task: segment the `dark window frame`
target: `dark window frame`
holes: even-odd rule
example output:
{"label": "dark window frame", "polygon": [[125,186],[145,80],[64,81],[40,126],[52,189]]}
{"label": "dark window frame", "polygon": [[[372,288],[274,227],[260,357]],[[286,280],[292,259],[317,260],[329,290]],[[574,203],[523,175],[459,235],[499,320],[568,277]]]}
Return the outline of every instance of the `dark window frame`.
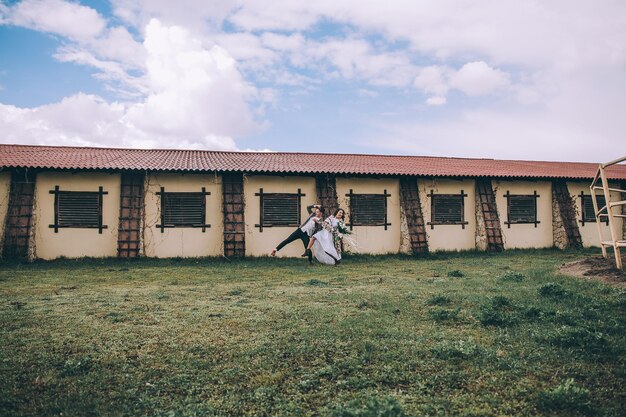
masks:
{"label": "dark window frame", "polygon": [[[430,216],[432,221],[426,223],[431,226],[431,231],[435,225],[461,225],[462,229],[465,229],[465,226],[469,224],[469,222],[465,220],[465,197],[469,196],[465,192],[461,189],[459,194],[435,194],[433,189],[431,189],[429,194],[426,196],[430,198],[431,210]],[[450,197],[460,198],[461,204],[461,221],[435,221],[436,211],[436,200],[439,198],[452,198]]]}
{"label": "dark window frame", "polygon": [[[61,191],[59,186],[56,184],[54,190],[50,190],[49,193],[54,195],[54,222],[48,226],[54,229],[54,233],[58,233],[60,228],[74,228],[97,229],[101,235],[103,230],[108,228],[108,226],[103,224],[103,196],[108,194],[108,192],[103,190],[103,186],[99,186],[98,191]],[[65,223],[60,217],[60,210],[62,202],[64,196],[79,195],[77,194],[98,196],[98,203],[97,223],[81,223],[80,221],[71,223]]]}
{"label": "dark window frame", "polygon": [[[593,206],[593,202],[591,194],[585,194],[582,190],[580,195],[579,195],[581,203],[580,205],[581,211],[581,220],[579,220],[583,226],[587,223],[596,223],[595,209]],[[585,205],[588,200],[590,205],[591,203],[594,214],[591,218],[587,218],[586,213],[586,209]],[[603,207],[606,203],[605,196],[596,194],[596,198],[601,198],[605,200],[602,205],[599,200],[597,203],[599,209]],[[608,215],[605,214],[600,216],[605,218],[605,220],[600,220],[601,223],[609,224]]]}
{"label": "dark window frame", "polygon": [[[207,223],[206,218],[206,197],[212,194],[206,191],[206,187],[202,187],[200,192],[171,192],[165,191],[165,187],[160,187],[160,191],[155,193],[156,195],[160,197],[160,223],[155,226],[163,233],[165,228],[201,228],[203,233],[205,233],[207,228],[211,228],[211,224]],[[169,210],[166,206],[168,202],[167,197],[168,194],[174,194],[178,195],[180,194],[201,195],[201,220],[197,223],[178,223],[166,222],[166,210]]]}
{"label": "dark window frame", "polygon": [[[349,198],[350,213],[349,218],[349,226],[352,231],[354,226],[375,227],[383,226],[384,230],[388,230],[388,226],[391,226],[391,224],[388,220],[388,198],[392,195],[387,192],[385,188],[382,194],[368,193],[354,193],[352,188],[349,193],[344,195]],[[356,213],[358,218],[358,209],[356,212],[354,208],[353,200],[356,196],[357,200],[361,196],[378,196],[383,197],[384,205],[384,217],[382,222],[370,223],[359,222],[355,222],[354,216]]]}
{"label": "dark window frame", "polygon": [[[510,228],[512,224],[534,224],[534,227],[537,228],[539,223],[541,223],[538,219],[538,213],[537,200],[540,196],[535,189],[531,195],[525,194],[511,194],[508,189],[504,196],[507,200],[507,221],[504,221],[508,228]],[[534,220],[530,221],[511,221],[511,201],[523,199],[529,199],[532,198],[534,202]]]}
{"label": "dark window frame", "polygon": [[[302,192],[300,188],[298,188],[296,193],[265,193],[262,187],[257,194],[255,192],[255,196],[259,197],[260,208],[259,223],[255,224],[255,228],[257,226],[262,233],[264,228],[278,227],[300,227],[302,220],[301,212],[302,208],[302,197],[306,196],[306,194]],[[266,201],[266,196],[271,196],[272,198],[281,197],[296,197],[297,218],[294,221],[282,223],[273,223],[267,220],[265,215]]]}

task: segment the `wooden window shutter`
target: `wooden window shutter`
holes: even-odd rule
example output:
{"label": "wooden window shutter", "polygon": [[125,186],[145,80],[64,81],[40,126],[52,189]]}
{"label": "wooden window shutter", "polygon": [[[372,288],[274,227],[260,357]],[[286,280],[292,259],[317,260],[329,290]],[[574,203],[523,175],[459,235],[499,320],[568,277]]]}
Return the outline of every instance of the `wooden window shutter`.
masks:
{"label": "wooden window shutter", "polygon": [[532,224],[536,227],[540,222],[537,218],[537,199],[540,197],[535,190],[532,195],[512,195],[508,190],[505,196],[508,202],[507,207],[507,220],[505,223],[510,229],[511,224]]}
{"label": "wooden window shutter", "polygon": [[349,224],[351,229],[355,226],[382,226],[386,229],[392,224],[388,222],[387,209],[389,195],[386,188],[382,194],[355,194],[352,189],[346,195],[349,199],[350,210],[349,217]]}
{"label": "wooden window shutter", "polygon": [[164,187],[160,187],[162,191],[155,193],[161,197],[161,223],[156,225],[163,233],[165,228],[185,227],[190,228],[201,228],[203,233],[211,225],[206,222],[206,196],[212,194],[203,187],[200,192],[166,192]]}
{"label": "wooden window shutter", "polygon": [[261,187],[259,192],[254,195],[259,197],[260,205],[260,216],[259,223],[255,225],[262,232],[264,227],[296,227],[301,225],[301,198],[306,195],[299,188],[296,193],[265,193]]}
{"label": "wooden window shutter", "polygon": [[427,223],[433,230],[435,225],[461,225],[463,230],[468,223],[465,219],[464,214],[465,210],[464,201],[467,195],[462,189],[459,194],[434,194],[434,190],[432,190],[428,196],[431,200],[431,221]]}
{"label": "wooden window shutter", "polygon": [[103,224],[103,195],[109,194],[100,187],[98,191],[61,191],[59,186],[55,186],[55,189],[48,192],[54,195],[54,223],[49,225],[57,234],[59,228],[91,228],[98,229],[100,234],[107,226]]}

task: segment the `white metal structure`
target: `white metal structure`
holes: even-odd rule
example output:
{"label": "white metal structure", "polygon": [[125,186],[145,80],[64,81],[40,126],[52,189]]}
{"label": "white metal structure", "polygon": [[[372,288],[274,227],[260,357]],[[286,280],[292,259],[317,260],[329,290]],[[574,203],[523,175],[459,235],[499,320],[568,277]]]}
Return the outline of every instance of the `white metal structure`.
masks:
{"label": "white metal structure", "polygon": [[[620,247],[626,247],[626,240],[622,240],[622,231],[617,229],[616,218],[626,218],[621,209],[619,214],[614,213],[614,208],[626,205],[626,201],[622,195],[619,201],[611,201],[611,197],[610,192],[626,193],[626,190],[611,188],[609,186],[605,170],[611,166],[626,161],[626,156],[604,164],[600,164],[597,172],[591,184],[590,188],[596,219],[596,223],[600,240],[603,258],[607,258],[607,252],[606,247],[613,247],[617,269],[623,269],[622,261],[620,251]],[[602,235],[602,229],[600,225],[602,216],[608,218],[611,240],[605,240]],[[598,207],[597,197],[595,191],[602,190],[606,204],[602,207]],[[597,185],[599,179],[601,182],[601,186]]]}

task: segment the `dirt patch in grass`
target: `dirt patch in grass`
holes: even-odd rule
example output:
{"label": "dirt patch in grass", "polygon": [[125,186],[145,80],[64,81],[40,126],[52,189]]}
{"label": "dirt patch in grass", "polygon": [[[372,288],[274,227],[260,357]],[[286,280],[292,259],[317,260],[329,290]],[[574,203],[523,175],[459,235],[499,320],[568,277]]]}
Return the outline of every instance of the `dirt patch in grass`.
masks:
{"label": "dirt patch in grass", "polygon": [[[596,280],[626,289],[626,273],[616,268],[614,257],[610,257],[606,259],[600,256],[593,256],[564,264],[560,267],[559,271],[564,274],[571,275],[591,280]],[[622,256],[623,262],[626,265],[626,256]]]}

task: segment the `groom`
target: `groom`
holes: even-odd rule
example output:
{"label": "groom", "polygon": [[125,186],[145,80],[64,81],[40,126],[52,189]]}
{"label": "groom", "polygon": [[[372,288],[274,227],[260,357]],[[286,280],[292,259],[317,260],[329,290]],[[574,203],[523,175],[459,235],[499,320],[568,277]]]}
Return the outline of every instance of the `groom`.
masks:
{"label": "groom", "polygon": [[307,206],[307,209],[309,216],[305,222],[283,241],[271,252],[270,256],[276,256],[276,253],[288,244],[299,239],[303,242],[305,251],[302,257],[308,257],[309,263],[312,263],[312,254],[307,249],[311,236],[316,232],[321,229],[321,225],[325,209],[320,205],[315,204]]}

